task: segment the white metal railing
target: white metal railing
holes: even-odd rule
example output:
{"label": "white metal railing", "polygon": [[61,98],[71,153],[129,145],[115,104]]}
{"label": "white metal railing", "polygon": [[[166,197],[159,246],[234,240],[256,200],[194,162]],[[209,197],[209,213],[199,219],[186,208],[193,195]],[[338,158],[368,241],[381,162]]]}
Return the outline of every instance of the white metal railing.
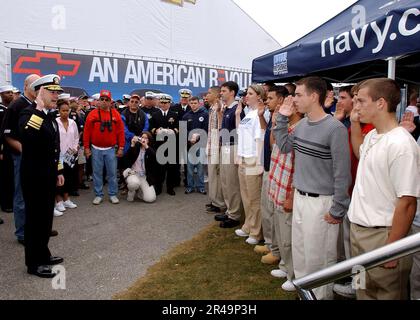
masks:
{"label": "white metal railing", "polygon": [[367,253],[360,255],[327,268],[292,281],[301,299],[306,300],[317,300],[312,290],[313,289],[325,285],[340,279],[354,275],[358,276],[359,271],[366,271],[373,268],[394,260],[413,254],[420,250],[420,233],[416,234],[405,238]]}

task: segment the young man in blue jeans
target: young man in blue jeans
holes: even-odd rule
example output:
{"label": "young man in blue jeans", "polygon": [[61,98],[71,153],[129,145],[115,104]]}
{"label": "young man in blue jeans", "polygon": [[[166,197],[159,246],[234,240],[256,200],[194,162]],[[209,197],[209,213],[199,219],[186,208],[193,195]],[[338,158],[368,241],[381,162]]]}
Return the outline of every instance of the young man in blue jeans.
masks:
{"label": "young man in blue jeans", "polygon": [[[206,191],[204,181],[204,171],[203,171],[205,155],[205,148],[207,140],[208,122],[208,112],[204,109],[200,109],[199,98],[193,96],[190,100],[191,111],[188,112],[183,116],[182,121],[187,121],[188,143],[187,170],[187,186],[185,192],[187,194],[193,193],[195,188],[200,194],[206,194]],[[197,175],[198,181],[195,182],[194,175],[195,168]],[[197,131],[201,130],[201,134]],[[206,134],[205,138],[202,134]]]}
{"label": "young man in blue jeans", "polygon": [[[103,168],[106,167],[107,177],[109,188],[108,190],[110,201],[114,204],[120,203],[117,197],[118,190],[117,177],[117,157],[122,157],[125,143],[124,129],[124,125],[120,115],[116,110],[111,108],[112,101],[111,92],[107,90],[101,90],[100,94],[100,98],[98,102],[98,108],[90,112],[86,120],[83,139],[85,148],[85,154],[87,158],[92,156],[93,177],[95,197],[92,204],[99,205],[102,201],[104,196],[103,189]],[[118,149],[116,154],[115,148],[118,144]]]}

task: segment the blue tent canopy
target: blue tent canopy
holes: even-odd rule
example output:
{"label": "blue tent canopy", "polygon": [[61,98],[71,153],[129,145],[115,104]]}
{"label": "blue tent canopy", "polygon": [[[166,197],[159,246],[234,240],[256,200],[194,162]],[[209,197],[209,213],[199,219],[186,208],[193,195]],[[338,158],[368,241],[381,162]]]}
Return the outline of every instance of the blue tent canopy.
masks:
{"label": "blue tent canopy", "polygon": [[254,82],[284,82],[308,75],[320,75],[334,82],[344,82],[359,81],[374,76],[386,76],[388,63],[384,60],[390,57],[397,57],[397,79],[410,83],[420,83],[420,0],[360,0],[310,33],[288,46],[279,50],[254,59],[252,69]]}

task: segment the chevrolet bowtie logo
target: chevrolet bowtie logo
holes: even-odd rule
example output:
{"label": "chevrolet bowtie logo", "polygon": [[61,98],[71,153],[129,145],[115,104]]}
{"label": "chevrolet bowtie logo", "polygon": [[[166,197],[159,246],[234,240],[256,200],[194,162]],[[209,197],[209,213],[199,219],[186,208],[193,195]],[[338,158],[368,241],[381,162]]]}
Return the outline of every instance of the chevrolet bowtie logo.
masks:
{"label": "chevrolet bowtie logo", "polygon": [[176,4],[180,6],[183,6],[184,2],[186,2],[194,4],[196,3],[196,0],[161,0],[167,2],[174,4]]}
{"label": "chevrolet bowtie logo", "polygon": [[[26,74],[38,74],[39,76],[43,76],[40,68],[41,64],[41,60],[46,59],[54,61],[57,69],[53,72],[61,77],[66,76],[75,76],[79,69],[81,62],[76,60],[63,60],[61,54],[55,53],[40,52],[36,52],[35,57],[30,57],[24,56],[20,56],[13,68],[13,73]],[[49,65],[53,65],[50,62]]]}

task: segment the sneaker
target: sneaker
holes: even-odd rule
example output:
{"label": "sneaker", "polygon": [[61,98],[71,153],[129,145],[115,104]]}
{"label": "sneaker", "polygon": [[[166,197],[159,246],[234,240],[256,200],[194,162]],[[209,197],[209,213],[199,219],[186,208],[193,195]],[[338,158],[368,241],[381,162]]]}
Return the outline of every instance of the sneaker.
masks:
{"label": "sneaker", "polygon": [[235,232],[236,235],[240,237],[249,237],[249,234],[245,233],[242,229],[236,229]]}
{"label": "sneaker", "polygon": [[296,291],[296,289],[293,284],[290,280],[288,280],[282,284],[281,288],[285,291],[291,292]]}
{"label": "sneaker", "polygon": [[55,208],[54,211],[54,217],[58,217],[63,215],[64,213],[63,212],[58,210]]}
{"label": "sneaker", "polygon": [[199,192],[199,193],[203,195],[206,195],[207,193],[205,189],[201,189],[197,191]]}
{"label": "sneaker", "polygon": [[119,199],[115,196],[110,196],[110,200],[112,204],[118,204],[119,203]]}
{"label": "sneaker", "polygon": [[191,188],[186,188],[185,190],[185,194],[190,194],[194,192],[195,191]]}
{"label": "sneaker", "polygon": [[285,263],[283,259],[282,258],[279,264],[280,265],[285,266]]}
{"label": "sneaker", "polygon": [[136,191],[128,191],[127,196],[127,201],[132,202],[133,202],[135,197]]}
{"label": "sneaker", "polygon": [[271,275],[274,277],[279,278],[285,278],[287,277],[287,273],[284,271],[280,269],[275,269],[271,271]]}
{"label": "sneaker", "polygon": [[64,202],[63,203],[65,208],[73,209],[78,207],[77,206],[75,203],[73,203],[70,199]]}
{"label": "sneaker", "polygon": [[251,245],[257,245],[259,242],[260,241],[250,236],[246,239],[246,243],[250,244]]}
{"label": "sneaker", "polygon": [[57,201],[55,208],[57,210],[62,212],[66,211],[66,209],[64,205],[64,202],[62,201],[58,202]]}
{"label": "sneaker", "polygon": [[208,176],[206,175],[204,175],[204,183],[208,183]]}
{"label": "sneaker", "polygon": [[269,253],[265,255],[261,258],[261,261],[263,264],[276,265],[278,264],[280,259],[279,258],[275,256],[270,252],[271,253]]}
{"label": "sneaker", "polygon": [[270,253],[270,249],[265,245],[256,245],[254,248],[254,252],[255,252],[259,254],[265,255],[269,253]]}
{"label": "sneaker", "polygon": [[97,196],[97,198],[96,196],[92,203],[95,205],[99,205],[103,200],[101,197]]}
{"label": "sneaker", "polygon": [[355,298],[356,296],[356,290],[352,288],[352,284],[351,282],[343,285],[341,284],[334,284],[333,289],[334,292],[341,296],[348,298]]}

